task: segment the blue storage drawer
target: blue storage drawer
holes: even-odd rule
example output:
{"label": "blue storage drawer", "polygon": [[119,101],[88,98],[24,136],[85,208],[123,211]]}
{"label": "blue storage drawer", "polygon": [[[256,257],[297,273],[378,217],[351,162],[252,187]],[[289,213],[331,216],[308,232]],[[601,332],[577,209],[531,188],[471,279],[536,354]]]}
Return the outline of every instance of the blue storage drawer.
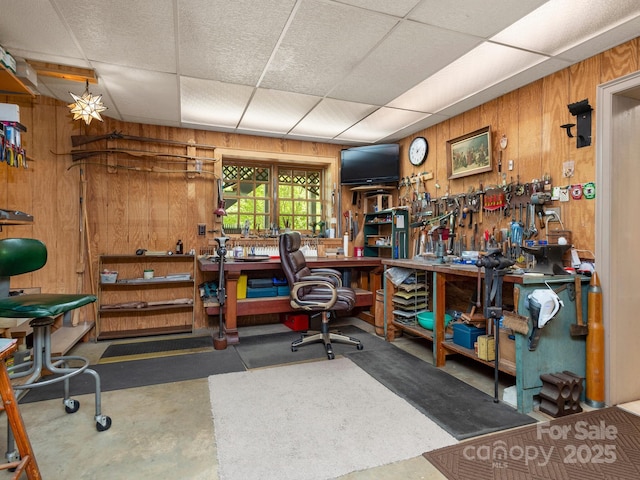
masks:
{"label": "blue storage drawer", "polygon": [[479,336],[486,333],[486,328],[479,328],[469,325],[461,323],[455,323],[453,326],[453,342],[458,345],[465,347],[465,348],[474,349],[474,344]]}
{"label": "blue storage drawer", "polygon": [[247,295],[246,293],[247,298],[254,298],[273,297],[277,296],[277,287],[271,287],[261,288],[257,288],[247,287]]}
{"label": "blue storage drawer", "polygon": [[289,296],[290,292],[290,289],[288,285],[284,285],[282,286],[278,286],[276,287],[278,296]]}

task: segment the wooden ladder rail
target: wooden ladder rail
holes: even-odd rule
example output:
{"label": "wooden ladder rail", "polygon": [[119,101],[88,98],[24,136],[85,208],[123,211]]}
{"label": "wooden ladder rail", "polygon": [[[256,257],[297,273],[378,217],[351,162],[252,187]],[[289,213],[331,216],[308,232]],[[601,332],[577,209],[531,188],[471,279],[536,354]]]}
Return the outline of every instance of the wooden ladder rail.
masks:
{"label": "wooden ladder rail", "polygon": [[3,349],[0,353],[0,396],[2,400],[2,405],[0,409],[4,410],[7,416],[7,420],[13,433],[20,457],[20,460],[3,464],[0,465],[0,470],[11,469],[15,469],[15,474],[12,478],[16,480],[20,477],[24,470],[29,480],[41,480],[41,476],[31,444],[19,409],[18,404],[6,367],[5,361],[9,357],[17,350],[17,341],[14,340],[8,347]]}

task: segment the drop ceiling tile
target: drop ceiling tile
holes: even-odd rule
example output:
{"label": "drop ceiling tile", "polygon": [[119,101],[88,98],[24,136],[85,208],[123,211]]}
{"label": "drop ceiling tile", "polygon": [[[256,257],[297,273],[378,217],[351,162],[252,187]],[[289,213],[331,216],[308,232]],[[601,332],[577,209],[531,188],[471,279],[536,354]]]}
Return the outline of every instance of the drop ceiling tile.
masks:
{"label": "drop ceiling tile", "polygon": [[407,127],[425,118],[428,114],[418,112],[382,107],[361,121],[338,136],[336,140],[366,143],[375,143],[391,135],[397,131]]}
{"label": "drop ceiling tile", "polygon": [[516,49],[486,42],[425,80],[418,85],[389,103],[391,107],[416,110],[427,112],[436,113],[452,105],[484,90],[518,73],[546,60],[547,57]]}
{"label": "drop ceiling tile", "polygon": [[397,22],[396,18],[336,3],[330,3],[317,0],[307,0],[301,3],[290,27],[264,76],[261,86],[277,90],[324,96],[332,89],[335,84],[345,78],[353,68],[389,31]]}
{"label": "drop ceiling tile", "polygon": [[[531,14],[510,26],[493,37],[493,41],[507,44],[553,56],[562,55],[571,60],[577,61],[585,58],[569,58],[566,51],[590,39],[602,34],[605,30],[625,22],[640,15],[640,3],[636,0],[617,0],[613,2],[609,0],[552,0],[547,3]],[[544,34],[539,33],[544,30]]]}
{"label": "drop ceiling tile", "polygon": [[291,130],[290,134],[318,138],[330,139],[335,137],[377,109],[376,106],[330,99],[324,99],[305,117]]}
{"label": "drop ceiling tile", "polygon": [[321,99],[317,97],[301,94],[264,89],[257,89],[247,108],[239,125],[239,129],[264,131],[271,133],[286,133],[294,127]]}
{"label": "drop ceiling tile", "polygon": [[193,77],[256,86],[295,4],[295,0],[262,0],[259,6],[251,1],[205,0],[179,1],[179,42],[180,74]]}
{"label": "drop ceiling tile", "polygon": [[[64,23],[49,2],[17,2],[13,0],[0,0],[0,43],[14,55],[18,54],[14,46],[21,51],[23,56],[29,52],[37,52],[48,55],[54,55],[71,59],[81,59],[83,55],[74,42],[72,36],[66,31]],[[71,64],[68,59],[67,63]]]}
{"label": "drop ceiling tile", "polygon": [[580,60],[588,58],[596,54],[607,50],[638,37],[640,30],[640,12],[638,17],[633,18],[582,43],[568,50],[562,52],[561,56],[573,63],[578,59]]}
{"label": "drop ceiling tile", "polygon": [[125,67],[108,64],[94,63],[99,78],[104,84],[108,93],[116,108],[124,118],[131,116],[147,119],[146,123],[153,123],[154,119],[162,122],[175,121],[179,118],[179,103],[177,79],[176,75],[172,74]]}
{"label": "drop ceiling tile", "polygon": [[387,38],[334,89],[330,93],[330,97],[372,104],[384,105],[392,100],[479,44],[482,40],[478,38],[411,21],[403,21],[390,34]]}
{"label": "drop ceiling tile", "polygon": [[197,79],[189,77],[180,77],[181,121],[184,123],[218,127],[229,129],[234,129],[240,120],[254,89],[251,87],[208,80]]}
{"label": "drop ceiling tile", "polygon": [[511,0],[455,0],[455,8],[443,8],[442,0],[423,0],[410,14],[408,18],[424,23],[455,31],[486,38],[500,31],[513,22],[544,4],[548,0],[519,0],[515,2]]}
{"label": "drop ceiling tile", "polygon": [[342,3],[364,9],[378,12],[400,17],[406,16],[416,5],[420,3],[420,0],[395,0],[391,2],[387,0],[341,0]]}
{"label": "drop ceiling tile", "polygon": [[144,69],[175,73],[176,69],[174,20],[173,15],[173,0],[110,0],[106,2],[79,2],[75,0],[56,0],[56,4],[63,15],[86,58],[93,62],[109,63]]}
{"label": "drop ceiling tile", "polygon": [[[70,94],[72,92],[77,95],[84,93],[85,87],[85,83],[71,81],[52,77],[38,76],[38,91],[43,95],[49,96],[70,104],[74,101]],[[101,95],[103,104],[109,109],[100,115],[118,119],[120,118],[114,104],[105,88],[103,83],[99,80],[98,84],[90,84],[89,89],[90,93],[95,96]]]}

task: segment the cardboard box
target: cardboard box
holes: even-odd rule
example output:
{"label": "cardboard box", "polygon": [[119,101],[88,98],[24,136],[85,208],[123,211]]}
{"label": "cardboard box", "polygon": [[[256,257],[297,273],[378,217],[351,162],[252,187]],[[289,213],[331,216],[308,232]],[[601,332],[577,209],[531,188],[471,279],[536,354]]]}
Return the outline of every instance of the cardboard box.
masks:
{"label": "cardboard box", "polygon": [[499,364],[500,368],[506,368],[515,371],[516,366],[515,339],[509,337],[514,334],[511,329],[499,328]]}
{"label": "cardboard box", "polygon": [[0,103],[0,121],[13,122],[20,122],[20,110],[19,105],[3,103]]}
{"label": "cardboard box", "polygon": [[487,361],[491,361],[495,360],[495,338],[491,335],[481,335],[477,337],[478,349],[478,358]]}
{"label": "cardboard box", "polygon": [[453,326],[453,342],[458,345],[462,346],[469,349],[473,349],[478,336],[485,334],[486,330],[483,328],[479,328],[469,325],[462,323],[455,323]]}

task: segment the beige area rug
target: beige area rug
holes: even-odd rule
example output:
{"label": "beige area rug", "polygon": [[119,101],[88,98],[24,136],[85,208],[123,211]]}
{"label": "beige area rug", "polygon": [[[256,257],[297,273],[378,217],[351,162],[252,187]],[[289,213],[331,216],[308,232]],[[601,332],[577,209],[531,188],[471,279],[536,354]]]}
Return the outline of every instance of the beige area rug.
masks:
{"label": "beige area rug", "polygon": [[427,451],[458,443],[454,438],[404,400],[400,398],[345,357],[330,361],[326,360],[211,376],[209,384],[218,457],[220,480],[288,480],[325,480],[352,472],[411,458]]}

